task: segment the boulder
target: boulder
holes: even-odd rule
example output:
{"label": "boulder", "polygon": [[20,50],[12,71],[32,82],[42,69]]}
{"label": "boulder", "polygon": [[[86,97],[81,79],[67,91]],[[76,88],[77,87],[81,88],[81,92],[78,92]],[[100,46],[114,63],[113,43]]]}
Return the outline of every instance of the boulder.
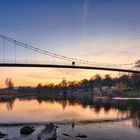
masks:
{"label": "boulder", "polygon": [[63,133],[63,135],[69,137],[73,137],[69,135],[70,134]]}
{"label": "boulder", "polygon": [[35,131],[34,127],[30,126],[25,126],[20,129],[20,134],[23,135],[29,135]]}
{"label": "boulder", "polygon": [[81,134],[80,134],[75,137],[83,138],[87,138],[87,135]]}
{"label": "boulder", "polygon": [[0,133],[0,138],[2,138],[6,136],[8,134],[5,134],[1,132]]}
{"label": "boulder", "polygon": [[58,127],[56,126],[52,123],[48,124],[46,124],[45,129],[42,130],[41,133],[39,133],[37,137],[38,139],[39,140],[56,140],[57,136],[57,135],[56,131]]}

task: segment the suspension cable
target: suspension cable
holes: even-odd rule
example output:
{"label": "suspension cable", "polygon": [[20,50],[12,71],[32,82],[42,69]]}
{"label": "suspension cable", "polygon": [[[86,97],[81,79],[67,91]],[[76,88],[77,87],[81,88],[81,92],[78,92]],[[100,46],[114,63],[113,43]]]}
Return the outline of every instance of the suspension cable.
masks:
{"label": "suspension cable", "polygon": [[[98,66],[97,65],[101,66],[99,65],[111,67],[124,66],[134,66],[134,63],[124,64],[114,64],[104,63],[100,63],[88,61],[83,60],[79,59],[74,59],[76,58],[69,57],[62,55],[57,54],[47,51],[46,51],[42,49],[37,48],[32,46],[18,41],[10,38],[6,36],[0,34],[0,38],[2,38],[4,42],[5,40],[7,41],[15,44],[21,46],[19,47],[23,47],[30,50],[37,52],[41,54],[55,58],[60,60],[61,62],[62,60],[71,62],[76,61],[74,62],[79,63],[85,65],[91,65],[94,66],[92,65],[96,66],[94,65]],[[3,52],[4,62],[5,60],[5,41],[3,44]],[[16,59],[16,54],[15,56],[15,61]],[[16,48],[15,46],[15,50],[16,52]]]}

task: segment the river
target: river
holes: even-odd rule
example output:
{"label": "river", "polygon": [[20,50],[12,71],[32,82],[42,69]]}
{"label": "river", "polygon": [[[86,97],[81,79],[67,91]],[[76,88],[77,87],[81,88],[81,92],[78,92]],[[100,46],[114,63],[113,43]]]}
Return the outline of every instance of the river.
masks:
{"label": "river", "polygon": [[[52,122],[58,125],[59,129],[57,130],[58,140],[73,139],[81,139],[74,136],[78,135],[79,133],[86,134],[88,137],[84,139],[91,140],[93,139],[98,140],[133,140],[131,139],[139,140],[140,136],[140,100],[120,100],[102,99],[94,100],[94,102],[89,104],[75,101],[65,100],[48,100],[26,99],[14,99],[16,100],[4,101],[0,101],[0,130],[5,133],[7,133],[9,138],[14,139],[35,139],[37,133],[42,129],[42,125],[47,123]],[[21,137],[19,133],[19,129],[21,128],[20,124],[24,124],[27,123],[36,126],[36,130],[31,136],[27,137]],[[72,137],[67,137],[62,134],[65,133],[69,134]],[[74,122],[74,126],[70,125]],[[16,133],[16,138],[15,136]]]}

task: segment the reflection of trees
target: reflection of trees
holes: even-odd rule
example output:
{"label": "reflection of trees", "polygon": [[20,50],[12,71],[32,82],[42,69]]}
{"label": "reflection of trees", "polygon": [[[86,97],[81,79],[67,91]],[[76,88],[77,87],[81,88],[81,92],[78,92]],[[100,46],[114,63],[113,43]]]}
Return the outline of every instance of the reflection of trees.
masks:
{"label": "reflection of trees", "polygon": [[67,100],[64,100],[62,103],[63,110],[65,110],[65,109],[67,105]]}
{"label": "reflection of trees", "polygon": [[[131,118],[133,122],[134,125],[140,127],[140,101],[136,100],[110,100],[112,99],[104,100],[100,99],[98,100],[94,100],[90,98],[84,98],[84,95],[82,99],[81,95],[80,97],[72,98],[74,97],[70,98],[69,96],[66,98],[62,98],[64,97],[57,99],[54,98],[46,99],[46,103],[49,102],[57,102],[61,104],[64,110],[68,106],[74,106],[78,104],[79,105],[83,108],[87,108],[87,107],[94,111],[94,112],[98,114],[103,108],[106,113],[107,113],[112,109],[118,110],[119,115],[118,118],[121,114],[121,116],[125,116],[123,115],[126,114],[125,118]],[[44,102],[44,100],[41,101]]]}
{"label": "reflection of trees", "polygon": [[12,100],[8,102],[7,101],[6,106],[7,110],[9,110],[9,111],[13,109],[14,104],[14,100]]}
{"label": "reflection of trees", "polygon": [[140,128],[140,111],[136,110],[138,111],[135,110],[134,112],[134,110],[130,112],[130,115],[132,119],[132,124],[136,127]]}
{"label": "reflection of trees", "polygon": [[[96,103],[94,104],[95,112],[98,113],[99,113],[99,112],[101,108],[101,104],[100,103]],[[93,106],[92,107],[93,109]]]}
{"label": "reflection of trees", "polygon": [[13,99],[1,99],[0,102],[0,106],[2,104],[6,104],[6,107],[8,111],[11,111],[13,109],[15,100]]}
{"label": "reflection of trees", "polygon": [[103,100],[101,99],[96,101],[96,100],[94,101],[93,97],[85,98],[85,96],[81,97],[82,96],[78,97],[78,96],[75,98],[68,96],[67,98],[59,97],[59,100],[57,96],[56,100],[55,97],[54,97],[43,99],[38,98],[39,103],[46,102],[44,101],[48,102],[52,102],[51,103],[56,101],[60,103],[65,109],[66,106],[70,106],[70,105],[74,106],[75,104],[76,103],[80,105],[84,108],[89,107],[92,109],[93,108],[97,110],[97,111],[101,109],[102,108],[104,108],[105,111],[109,111],[112,108],[117,109],[123,112],[124,110],[124,112],[130,110],[139,110],[140,108],[140,101],[132,100],[113,100],[109,99],[107,100]]}
{"label": "reflection of trees", "polygon": [[104,108],[105,112],[108,112],[111,108],[111,103],[106,103],[108,104],[105,104]]}
{"label": "reflection of trees", "polygon": [[[61,105],[64,111],[67,106],[71,106],[75,107],[75,106],[79,105],[83,108],[89,108],[94,111],[94,112],[98,114],[103,108],[106,113],[107,113],[112,109],[118,110],[119,114],[119,116],[125,114],[127,114],[126,118],[131,118],[134,126],[140,127],[140,101],[136,100],[110,100],[112,99],[105,100],[101,100],[103,99],[96,100],[91,96],[85,98],[85,96],[69,96],[69,95],[66,97],[61,97],[57,96],[55,99],[55,96],[51,97],[46,97],[46,99],[40,98],[38,97],[37,99],[40,104],[44,103],[44,101],[47,105],[47,103],[51,103],[52,104],[56,102],[60,104],[62,104]],[[8,110],[12,110],[14,106],[14,99],[2,99],[4,100],[0,100],[0,105],[2,104],[6,104],[7,111]],[[31,98],[29,101],[32,100]]]}

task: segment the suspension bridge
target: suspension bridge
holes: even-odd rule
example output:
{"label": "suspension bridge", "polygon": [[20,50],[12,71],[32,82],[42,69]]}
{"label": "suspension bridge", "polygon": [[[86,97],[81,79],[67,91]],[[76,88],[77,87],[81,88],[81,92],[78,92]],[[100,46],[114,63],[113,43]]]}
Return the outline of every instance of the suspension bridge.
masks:
{"label": "suspension bridge", "polygon": [[135,66],[135,63],[121,64],[116,64],[100,63],[88,61],[83,60],[65,56],[57,54],[38,48],[32,46],[21,42],[3,35],[0,35],[0,67],[42,67],[61,68],[65,68],[82,69],[101,70],[115,71],[122,72],[136,73],[140,73],[140,69]]}

